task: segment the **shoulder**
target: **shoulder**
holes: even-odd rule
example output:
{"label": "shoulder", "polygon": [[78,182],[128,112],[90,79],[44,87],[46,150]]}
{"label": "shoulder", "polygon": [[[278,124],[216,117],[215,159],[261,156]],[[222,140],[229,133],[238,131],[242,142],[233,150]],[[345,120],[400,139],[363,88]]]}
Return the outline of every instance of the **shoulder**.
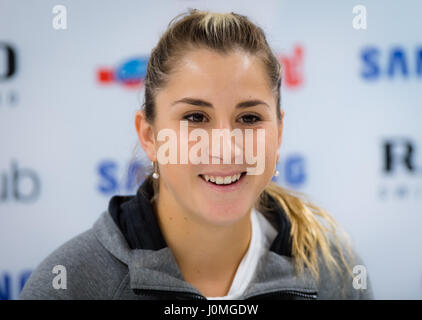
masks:
{"label": "shoulder", "polygon": [[25,285],[20,295],[20,299],[112,299],[128,272],[126,265],[111,254],[104,247],[96,237],[94,229],[92,228],[76,236],[60,246],[46,258],[42,262],[32,273]]}
{"label": "shoulder", "polygon": [[[319,299],[365,299],[374,299],[372,287],[367,267],[360,255],[353,246],[348,243],[345,239],[340,239],[338,243],[330,236],[331,253],[333,258],[337,263],[340,269],[334,269],[332,273],[328,267],[327,262],[320,257],[319,260],[319,269],[320,278],[318,282],[319,294]],[[341,258],[343,254],[344,259]]]}

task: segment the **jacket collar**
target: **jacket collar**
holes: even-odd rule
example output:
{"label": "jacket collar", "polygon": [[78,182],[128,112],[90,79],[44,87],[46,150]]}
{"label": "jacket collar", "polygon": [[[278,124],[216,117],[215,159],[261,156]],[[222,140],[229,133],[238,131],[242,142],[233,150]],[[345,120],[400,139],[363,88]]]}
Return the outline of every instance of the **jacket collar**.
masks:
{"label": "jacket collar", "polygon": [[[190,293],[197,295],[202,295],[199,291],[184,280],[176,261],[170,249],[166,244],[149,201],[152,195],[152,187],[146,180],[138,190],[136,196],[115,196],[110,201],[109,210],[104,212],[95,223],[93,227],[96,237],[109,252],[129,267],[130,287],[134,290],[159,290]],[[290,224],[280,206],[273,202],[275,209],[272,213],[273,221],[277,225],[278,234],[273,242],[269,251],[258,264],[256,275],[244,294],[245,298],[281,290],[294,290],[305,293],[317,292],[317,287],[313,278],[306,269],[303,277],[296,277],[293,260],[290,254],[290,237],[286,237],[290,232]],[[130,232],[135,232],[139,236],[135,238],[127,237]],[[128,216],[136,216],[135,220],[127,219]]]}
{"label": "jacket collar", "polygon": [[[128,266],[130,282],[130,288],[133,290],[155,290],[190,293],[196,295],[202,295],[197,289],[184,280],[179,268],[169,247],[165,247],[157,250],[145,249],[131,249],[120,230],[113,220],[109,212],[105,211],[95,223],[93,227],[95,235],[102,245],[115,257]],[[296,276],[294,268],[294,263],[292,258],[269,251],[258,264],[255,277],[252,280],[250,285],[244,293],[244,298],[280,291],[293,290],[304,293],[317,292],[317,285],[314,279],[305,268],[305,275],[301,277]]]}
{"label": "jacket collar", "polygon": [[[134,290],[153,290],[179,292],[188,293],[196,295],[202,295],[197,289],[185,281],[169,247],[158,250],[132,250],[129,261],[130,286]],[[303,276],[299,277],[296,275],[293,262],[291,258],[279,255],[273,252],[269,251],[259,263],[254,277],[243,295],[244,299],[260,295],[283,291],[295,291],[306,294],[313,293],[317,293],[317,285],[314,279],[306,268]]]}
{"label": "jacket collar", "polygon": [[[109,211],[114,221],[123,234],[131,249],[139,249],[158,250],[167,247],[167,245],[160,229],[157,218],[154,212],[150,201],[154,194],[152,183],[149,179],[146,179],[139,188],[135,196],[116,196],[112,197],[109,203]],[[275,226],[278,233],[276,237],[271,245],[270,250],[280,255],[291,257],[291,242],[290,231],[291,227],[290,222],[282,208],[276,200],[267,194],[268,203],[270,211],[263,213]]]}
{"label": "jacket collar", "polygon": [[150,201],[154,194],[152,183],[147,178],[138,189],[135,196],[115,196],[111,198],[108,209],[114,221],[123,234],[131,249],[137,249],[158,250],[167,247],[167,246],[159,226],[157,217],[154,212]]}

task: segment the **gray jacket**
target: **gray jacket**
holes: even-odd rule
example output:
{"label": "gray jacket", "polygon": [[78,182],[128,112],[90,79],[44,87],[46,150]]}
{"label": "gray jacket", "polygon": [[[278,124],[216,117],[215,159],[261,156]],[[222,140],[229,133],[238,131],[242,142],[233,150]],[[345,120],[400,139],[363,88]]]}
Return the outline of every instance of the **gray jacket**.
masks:
{"label": "gray jacket", "polygon": [[[65,243],[48,256],[34,271],[26,283],[20,295],[20,299],[139,299],[144,300],[167,299],[206,299],[197,289],[185,281],[170,249],[164,245],[160,247],[135,249],[130,247],[126,238],[108,210],[103,213],[91,228]],[[292,257],[270,250],[260,261],[255,274],[242,299],[372,299],[373,295],[369,278],[367,278],[366,289],[354,289],[353,279],[344,272],[340,274],[331,275],[323,262],[320,262],[320,280],[316,281],[307,269],[299,277],[295,273]],[[363,265],[362,261],[355,252],[355,265]]]}

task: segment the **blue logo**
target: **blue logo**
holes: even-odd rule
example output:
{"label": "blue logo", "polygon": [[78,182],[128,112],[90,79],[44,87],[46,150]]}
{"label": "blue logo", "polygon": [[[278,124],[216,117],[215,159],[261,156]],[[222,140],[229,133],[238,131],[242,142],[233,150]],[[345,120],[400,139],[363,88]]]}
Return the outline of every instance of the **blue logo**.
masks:
{"label": "blue logo", "polygon": [[139,186],[143,182],[147,175],[147,169],[140,160],[131,161],[127,166],[127,170],[116,161],[110,159],[100,161],[97,167],[97,172],[99,177],[99,181],[97,188],[100,193],[108,196],[115,194],[134,194]]}
{"label": "blue logo", "polygon": [[407,79],[414,76],[422,78],[422,47],[419,47],[414,50],[408,50],[400,46],[393,47],[388,50],[381,50],[374,46],[369,46],[362,49],[360,56],[362,64],[361,75],[363,79],[370,81],[377,80],[382,77],[393,79],[400,78]]}
{"label": "blue logo", "polygon": [[307,176],[305,159],[302,155],[298,154],[294,154],[287,156],[283,163],[281,159],[277,165],[277,169],[280,173],[278,177],[273,177],[272,181],[281,184],[283,182],[292,187],[297,188],[301,187],[305,184]]}
{"label": "blue logo", "polygon": [[[11,273],[5,272],[0,275],[0,300],[8,300],[17,299],[25,284],[27,280],[30,276],[33,270],[25,270],[20,272],[18,276],[14,282]],[[18,292],[15,297],[14,292]],[[16,291],[13,289],[17,289]]]}
{"label": "blue logo", "polygon": [[136,57],[125,61],[119,65],[115,68],[106,68],[108,67],[99,68],[97,72],[97,78],[98,82],[102,84],[106,84],[117,83],[122,84],[127,87],[138,89],[142,85],[145,78],[147,69],[148,61],[148,57]]}

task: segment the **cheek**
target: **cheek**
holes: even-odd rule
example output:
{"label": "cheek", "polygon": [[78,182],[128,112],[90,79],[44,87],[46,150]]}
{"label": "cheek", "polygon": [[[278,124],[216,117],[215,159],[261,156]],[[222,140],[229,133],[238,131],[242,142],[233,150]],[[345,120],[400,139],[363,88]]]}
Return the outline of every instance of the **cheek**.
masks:
{"label": "cheek", "polygon": [[[266,129],[265,132],[265,138],[259,139],[257,139],[257,143],[256,149],[258,150],[254,152],[265,152],[265,162],[268,167],[268,170],[272,169],[272,167],[276,160],[276,154],[278,150],[277,147],[277,134],[276,130],[272,129]],[[264,144],[265,144],[265,148],[259,147],[259,143]]]}
{"label": "cheek", "polygon": [[184,203],[189,200],[192,194],[186,193],[186,190],[195,190],[196,184],[195,178],[192,174],[192,170],[189,165],[173,164],[169,164],[160,166],[160,182],[164,184],[168,192],[178,199],[183,199]]}
{"label": "cheek", "polygon": [[175,185],[183,183],[188,183],[188,178],[191,174],[191,169],[190,165],[186,164],[168,164],[166,165],[162,165],[161,172],[162,172],[162,176],[166,178],[171,184]]}

